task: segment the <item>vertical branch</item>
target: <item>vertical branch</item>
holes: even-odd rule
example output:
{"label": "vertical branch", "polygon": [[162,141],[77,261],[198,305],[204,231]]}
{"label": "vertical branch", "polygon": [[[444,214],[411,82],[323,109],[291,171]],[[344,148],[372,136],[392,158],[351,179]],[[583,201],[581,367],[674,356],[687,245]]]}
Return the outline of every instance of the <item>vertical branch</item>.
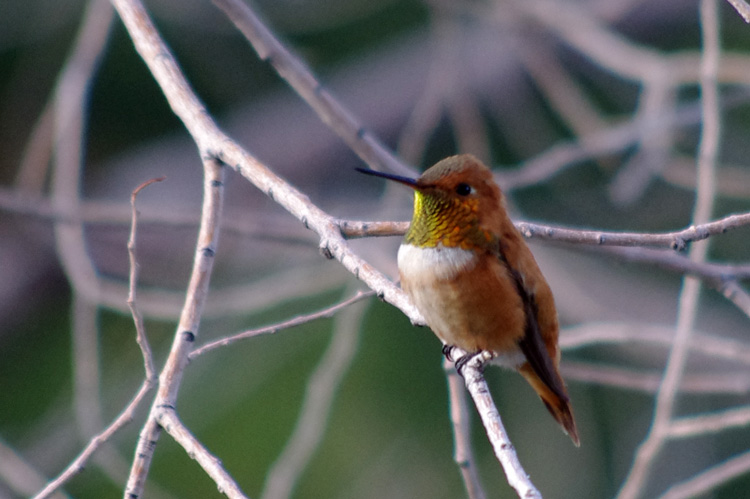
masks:
{"label": "vertical branch", "polygon": [[[651,429],[636,453],[633,465],[618,497],[622,499],[632,499],[642,494],[653,462],[667,439],[675,401],[689,351],[689,344],[697,313],[701,281],[693,277],[685,276],[679,300],[676,333],[663,378],[658,391]],[[697,163],[697,190],[693,218],[693,225],[705,223],[710,219],[715,193],[715,171],[720,139],[720,121],[717,77],[720,52],[718,5],[718,0],[701,0],[700,13],[703,42],[700,83],[702,102],[703,123]],[[708,248],[708,241],[700,241],[693,244],[690,250],[690,259],[694,262],[704,262]]]}
{"label": "vertical branch", "polygon": [[131,196],[131,230],[127,246],[129,257],[130,268],[129,281],[129,290],[127,303],[133,317],[134,324],[136,331],[136,340],[140,348],[143,357],[146,380],[149,384],[154,382],[156,376],[152,353],[145,331],[143,319],[141,314],[137,307],[137,287],[139,271],[136,249],[137,224],[138,214],[136,207],[136,199],[138,194],[142,189],[155,182],[163,181],[165,177],[150,180],[142,184],[134,190]]}
{"label": "vertical branch", "polygon": [[70,221],[79,210],[80,198],[80,183],[83,165],[83,148],[88,89],[96,70],[101,55],[106,45],[112,18],[112,7],[104,0],[92,0],[88,7],[82,27],[73,50],[55,90],[54,103],[55,122],[54,127],[54,155],[51,198],[53,209],[59,217],[55,227],[55,234],[57,249],[62,265],[75,293],[82,293],[84,297],[93,303],[97,302],[99,285],[95,268],[88,255],[82,223]]}
{"label": "vertical branch", "polygon": [[224,193],[224,165],[216,159],[204,159],[204,201],[194,263],[185,303],[183,307],[173,345],[169,357],[160,377],[160,384],[157,398],[170,405],[175,403],[183,369],[188,361],[188,356],[198,332],[201,315],[206,299],[217,246]]}
{"label": "vertical branch", "polygon": [[75,411],[79,434],[84,441],[90,438],[103,424],[100,394],[100,374],[98,324],[98,308],[96,304],[87,300],[76,293],[73,297],[72,314],[74,400]]}
{"label": "vertical branch", "polygon": [[159,378],[159,387],[146,423],[141,432],[125,493],[125,498],[135,498],[141,496],[160,431],[160,416],[163,407],[175,407],[185,365],[189,362],[188,356],[198,333],[201,315],[206,298],[217,246],[224,191],[224,165],[211,157],[204,161],[204,197],[201,221],[193,267],[184,305],[169,356]]}
{"label": "vertical branch", "polygon": [[479,478],[477,466],[472,449],[469,413],[467,407],[464,386],[453,363],[445,357],[443,364],[448,384],[451,423],[453,427],[454,445],[454,459],[459,468],[469,499],[484,499],[486,495],[483,489]]}
{"label": "vertical branch", "polygon": [[105,0],[92,0],[88,6],[73,48],[55,89],[53,100],[53,132],[54,154],[51,193],[53,210],[60,217],[55,224],[55,239],[62,266],[72,286],[73,302],[73,344],[74,400],[76,419],[81,436],[88,438],[102,425],[99,395],[99,368],[97,326],[96,322],[98,278],[94,264],[88,255],[83,223],[70,221],[80,208],[80,181],[84,164],[83,150],[88,91],[107,41],[112,19],[112,8]]}

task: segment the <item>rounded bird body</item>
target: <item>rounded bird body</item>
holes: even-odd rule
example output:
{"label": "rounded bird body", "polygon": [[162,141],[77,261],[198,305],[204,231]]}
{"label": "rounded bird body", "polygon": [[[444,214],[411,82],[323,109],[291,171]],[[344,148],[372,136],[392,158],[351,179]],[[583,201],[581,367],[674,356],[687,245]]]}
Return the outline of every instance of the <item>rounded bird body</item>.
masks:
{"label": "rounded bird body", "polygon": [[426,323],[444,343],[471,353],[489,350],[501,364],[518,370],[538,394],[552,415],[578,446],[579,440],[566,388],[559,372],[558,321],[553,295],[529,248],[507,215],[503,196],[489,169],[472,155],[460,155],[444,159],[414,179],[365,170],[360,171],[400,182],[413,188],[415,193],[413,220],[398,253],[398,264],[402,287],[425,318]]}
{"label": "rounded bird body", "polygon": [[[410,296],[432,330],[445,344],[456,346],[468,352],[484,350],[500,353],[520,353],[517,342],[523,335],[525,319],[520,299],[515,292],[514,285],[499,264],[479,257],[475,251],[448,247],[422,248],[406,243],[399,248],[398,263],[402,287]],[[487,297],[484,301],[476,299],[476,295]],[[472,289],[471,293],[466,294],[466,289]]]}

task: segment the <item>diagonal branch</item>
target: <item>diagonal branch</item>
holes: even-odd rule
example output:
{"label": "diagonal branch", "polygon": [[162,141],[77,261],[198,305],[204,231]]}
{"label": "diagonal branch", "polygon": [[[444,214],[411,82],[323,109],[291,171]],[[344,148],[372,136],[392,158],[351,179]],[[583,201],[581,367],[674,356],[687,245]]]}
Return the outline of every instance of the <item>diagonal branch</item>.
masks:
{"label": "diagonal branch", "polygon": [[179,418],[173,407],[166,407],[159,411],[157,416],[159,423],[185,450],[190,457],[196,460],[217,485],[220,492],[232,499],[248,499],[234,480],[224,469],[220,459],[211,454],[185,426]]}
{"label": "diagonal branch", "polygon": [[351,297],[341,301],[331,306],[315,312],[295,317],[282,322],[259,328],[245,331],[223,338],[213,341],[193,350],[189,356],[190,361],[201,355],[218,348],[228,346],[238,341],[255,337],[265,334],[274,334],[282,330],[298,326],[319,319],[332,317],[341,310],[366,298],[370,297],[375,293],[371,292],[358,291]]}
{"label": "diagonal branch", "polygon": [[285,79],[301,98],[307,102],[325,124],[329,126],[360,158],[372,168],[380,170],[385,169],[404,175],[412,175],[415,171],[405,165],[396,157],[340,103],[323,86],[303,61],[294,55],[275,38],[246,4],[239,0],[213,0],[215,5],[221,9],[245,36],[258,54],[261,60],[269,62],[281,77]]}
{"label": "diagonal branch", "polygon": [[[513,445],[505,429],[488,388],[482,373],[483,365],[493,356],[488,352],[482,352],[468,359],[461,371],[466,387],[472,398],[480,416],[497,458],[504,470],[509,484],[517,493],[520,498],[541,499],[541,495],[532,482],[519,461]],[[456,353],[457,358],[462,354]],[[459,352],[456,348],[452,352]],[[463,355],[472,355],[464,353]]]}
{"label": "diagonal branch", "polygon": [[350,249],[336,224],[336,219],[313,204],[307,197],[278,176],[221,131],[212,119],[185,79],[171,53],[159,36],[141,4],[136,0],[113,0],[139,53],[146,63],[159,84],[172,109],[181,120],[204,156],[215,156],[238,172],[320,237],[320,249],[324,256],[340,261],[344,267],[373,289],[379,297],[399,308],[415,323],[423,323],[422,317],[403,292],[388,279]]}

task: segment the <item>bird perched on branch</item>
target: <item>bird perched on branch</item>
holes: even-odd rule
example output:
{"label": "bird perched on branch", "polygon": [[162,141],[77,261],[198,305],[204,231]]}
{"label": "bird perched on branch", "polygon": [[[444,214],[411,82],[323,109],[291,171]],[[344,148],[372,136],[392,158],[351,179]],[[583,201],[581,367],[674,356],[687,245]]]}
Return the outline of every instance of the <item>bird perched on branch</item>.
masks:
{"label": "bird perched on branch", "polygon": [[441,160],[416,179],[364,169],[358,171],[401,183],[414,189],[414,212],[410,227],[398,252],[398,265],[402,287],[425,318],[427,324],[445,345],[457,347],[469,353],[488,351],[494,356],[493,362],[515,369],[528,381],[552,415],[578,447],[580,442],[567,390],[558,370],[560,355],[558,340],[559,325],[553,295],[528,246],[507,215],[504,198],[489,169],[472,155],[458,155]]}

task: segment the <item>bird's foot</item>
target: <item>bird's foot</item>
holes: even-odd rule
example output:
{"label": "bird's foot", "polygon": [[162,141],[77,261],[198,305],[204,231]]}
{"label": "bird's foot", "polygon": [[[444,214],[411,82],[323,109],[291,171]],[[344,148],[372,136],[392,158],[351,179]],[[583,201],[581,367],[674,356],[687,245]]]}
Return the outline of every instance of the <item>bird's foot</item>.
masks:
{"label": "bird's foot", "polygon": [[475,368],[482,372],[486,363],[490,361],[495,356],[490,352],[486,351],[468,352],[454,346],[447,344],[443,346],[442,351],[446,358],[450,361],[454,363],[455,368],[460,375],[463,376],[463,369],[470,363]]}

